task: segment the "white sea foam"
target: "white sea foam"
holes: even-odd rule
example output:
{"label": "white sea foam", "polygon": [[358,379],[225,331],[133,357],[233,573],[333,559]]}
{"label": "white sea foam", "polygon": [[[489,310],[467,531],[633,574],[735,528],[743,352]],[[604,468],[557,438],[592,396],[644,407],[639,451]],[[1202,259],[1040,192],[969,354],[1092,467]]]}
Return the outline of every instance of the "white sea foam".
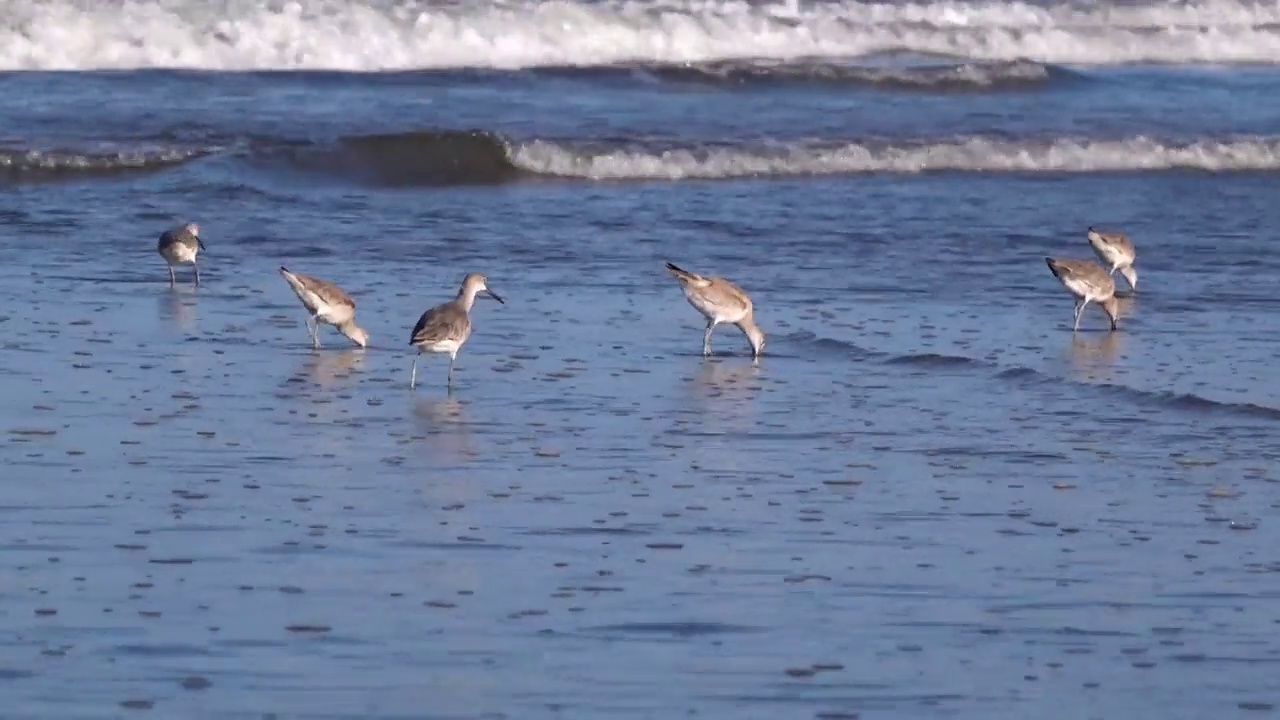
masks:
{"label": "white sea foam", "polygon": [[543,0],[497,0],[452,4],[429,0],[101,0],[35,0],[6,3],[0,24],[0,69],[113,69],[157,67],[234,70],[263,69],[326,69],[360,71],[462,67],[510,68],[555,65],[595,65],[628,62],[694,62],[742,58],[846,57],[901,50],[984,60],[1029,60],[1063,64],[1280,62],[1280,3],[1242,0],[1200,0],[1046,5],[1021,2],[935,0],[892,4],[841,0],[769,0],[751,3],[740,0]]}
{"label": "white sea foam", "polygon": [[1117,140],[1059,139],[1042,142],[1009,141],[980,138],[963,138],[948,142],[906,145],[794,145],[785,147],[680,149],[657,151],[626,149],[587,151],[547,141],[535,141],[509,148],[512,163],[525,170],[540,174],[598,180],[653,179],[669,180],[734,178],[760,176],[856,174],[861,173],[915,173],[945,171],[978,172],[1060,172],[1083,173],[1193,169],[1209,171],[1280,170],[1280,137],[1258,137],[1199,141],[1180,144],[1162,142],[1142,136]]}

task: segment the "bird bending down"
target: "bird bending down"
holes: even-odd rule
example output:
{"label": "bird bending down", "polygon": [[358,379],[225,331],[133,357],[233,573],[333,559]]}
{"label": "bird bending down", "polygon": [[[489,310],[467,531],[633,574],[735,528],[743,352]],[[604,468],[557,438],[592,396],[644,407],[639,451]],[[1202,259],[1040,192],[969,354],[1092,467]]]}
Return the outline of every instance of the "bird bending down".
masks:
{"label": "bird bending down", "polygon": [[170,285],[173,286],[176,282],[173,265],[189,263],[193,265],[195,286],[200,284],[200,275],[196,258],[197,254],[205,248],[199,236],[199,226],[195,223],[187,223],[165,231],[160,237],[157,244],[157,250],[167,263],[170,277]]}
{"label": "bird bending down", "polygon": [[1111,268],[1109,275],[1113,275],[1118,269],[1125,278],[1131,289],[1136,291],[1137,272],[1133,267],[1136,257],[1134,245],[1125,234],[1116,232],[1101,232],[1090,226],[1087,231],[1087,238],[1094,251],[1103,262]]}
{"label": "bird bending down", "polygon": [[1100,266],[1090,261],[1069,259],[1058,259],[1046,257],[1046,262],[1050,270],[1076,299],[1075,303],[1073,332],[1078,330],[1084,307],[1091,301],[1099,304],[1107,315],[1112,332],[1117,329],[1117,323],[1119,304],[1115,296],[1115,285],[1111,276]]}
{"label": "bird bending down", "polygon": [[755,323],[752,301],[744,291],[726,279],[719,277],[706,277],[683,269],[667,261],[666,268],[677,279],[688,302],[706,318],[707,322],[704,334],[703,355],[711,356],[711,336],[716,325],[723,323],[735,324],[746,336],[751,346],[754,359],[758,359],[765,345],[765,335]]}
{"label": "bird bending down", "polygon": [[279,272],[311,315],[306,323],[314,348],[320,348],[319,327],[321,322],[335,326],[338,331],[362,348],[367,346],[369,338],[367,332],[354,323],[356,305],[350,296],[335,284],[313,277],[292,272],[281,265]]}
{"label": "bird bending down", "polygon": [[413,329],[409,345],[417,348],[411,372],[411,390],[416,386],[416,367],[419,355],[424,352],[449,354],[448,386],[452,387],[453,368],[457,353],[470,336],[471,326],[469,315],[477,295],[482,292],[501,303],[506,304],[503,299],[487,288],[486,276],[478,273],[469,273],[464,279],[456,297],[452,300],[432,308],[423,313]]}

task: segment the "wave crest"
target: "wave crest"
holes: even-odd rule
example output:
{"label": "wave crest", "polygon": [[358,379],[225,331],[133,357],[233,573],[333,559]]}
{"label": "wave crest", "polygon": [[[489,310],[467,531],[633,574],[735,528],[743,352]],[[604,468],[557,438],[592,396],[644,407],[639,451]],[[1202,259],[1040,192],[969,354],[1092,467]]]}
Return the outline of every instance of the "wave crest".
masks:
{"label": "wave crest", "polygon": [[516,167],[541,175],[598,180],[667,180],[880,173],[972,172],[1083,173],[1150,171],[1182,169],[1209,171],[1270,171],[1280,169],[1280,138],[1262,137],[1170,143],[1140,136],[1121,140],[1057,139],[1036,142],[972,137],[948,141],[899,144],[848,143],[793,144],[753,147],[703,147],[651,149],[640,146],[605,148],[581,148],[557,142],[538,140],[511,147],[511,159]]}
{"label": "wave crest", "polygon": [[[266,169],[284,167],[377,187],[427,187],[502,183],[542,178],[596,181],[672,181],[872,174],[969,173],[1110,173],[1190,170],[1213,172],[1274,172],[1280,169],[1280,136],[1255,136],[1175,142],[1140,136],[1113,140],[1062,138],[1034,140],[982,137],[896,141],[663,144],[648,140],[563,140],[540,138],[518,141],[487,130],[430,129],[400,133],[352,136],[321,143],[264,139],[225,148],[234,155]],[[218,148],[165,147],[95,151],[0,149],[0,179],[19,181],[162,170],[222,150]]]}

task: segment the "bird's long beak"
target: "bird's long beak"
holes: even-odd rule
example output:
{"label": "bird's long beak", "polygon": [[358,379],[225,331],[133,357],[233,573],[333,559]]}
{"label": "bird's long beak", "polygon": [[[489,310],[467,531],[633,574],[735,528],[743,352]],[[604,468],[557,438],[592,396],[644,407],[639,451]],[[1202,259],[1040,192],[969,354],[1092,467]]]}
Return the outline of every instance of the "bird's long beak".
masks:
{"label": "bird's long beak", "polygon": [[487,288],[485,290],[486,294],[500,303],[505,304],[505,300],[492,291]]}
{"label": "bird's long beak", "polygon": [[206,249],[201,239],[197,237],[197,242],[198,246],[201,251],[205,251]]}

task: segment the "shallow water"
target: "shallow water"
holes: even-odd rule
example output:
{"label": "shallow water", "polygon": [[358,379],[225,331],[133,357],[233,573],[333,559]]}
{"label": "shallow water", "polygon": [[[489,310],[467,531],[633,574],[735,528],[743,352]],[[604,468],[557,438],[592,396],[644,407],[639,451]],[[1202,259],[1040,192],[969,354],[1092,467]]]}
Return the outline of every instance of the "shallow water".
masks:
{"label": "shallow water", "polygon": [[[413,42],[401,16],[374,4],[321,3],[303,9],[133,4],[106,16],[47,2],[0,30],[1,67],[14,71],[0,77],[13,100],[0,109],[0,435],[0,681],[7,717],[498,718],[1204,717],[1266,714],[1280,701],[1276,537],[1278,426],[1275,178],[1280,166],[1272,9],[1219,1],[1190,6],[800,4],[739,6],[612,3],[421,8],[438,43]],[[1124,294],[1119,333],[1091,306],[1073,335],[1070,298],[1043,265],[1045,255],[1089,258],[1085,226],[1123,228],[1138,244],[1139,291]],[[757,365],[736,328],[717,328],[712,359],[700,356],[702,322],[662,267],[664,261],[732,278],[752,294],[769,344]],[[411,392],[409,328],[474,270],[509,302],[478,301],[450,393],[443,358],[423,357]],[[275,271],[281,265],[342,284],[373,341],[363,352],[326,327],[321,351],[310,349],[301,306]],[[154,239],[174,221],[202,224],[201,287],[185,266],[171,288]],[[1190,61],[1258,61],[1251,67],[1182,65]],[[141,25],[167,39],[134,44]]]}
{"label": "shallow water", "polygon": [[[472,241],[366,244],[347,261],[358,227],[315,238],[249,239],[272,209],[244,201],[239,218],[210,223],[204,287],[170,287],[145,238],[82,242],[10,234],[6,261],[4,505],[7,694],[19,715],[106,718],[134,700],[182,717],[432,717],[655,716],[689,711],[728,717],[1037,715],[1053,703],[1088,717],[1161,710],[1187,717],[1273,701],[1275,528],[1276,399],[1265,368],[1274,334],[1262,262],[1219,269],[1208,280],[1155,257],[1116,334],[1103,333],[1100,312],[1073,338],[1069,300],[1036,265],[1049,240],[989,244],[941,234],[930,249],[936,259],[979,251],[961,273],[953,262],[919,263],[908,222],[892,242],[867,241],[855,274],[841,269],[831,241],[800,223],[787,245],[700,219],[699,206],[728,191],[758,208],[761,225],[781,224],[791,202],[874,196],[876,182],[850,181],[819,191],[808,185],[683,186],[666,222],[698,228],[713,252],[685,253],[687,264],[751,278],[755,258],[770,257],[779,270],[753,285],[770,341],[758,367],[733,328],[717,330],[714,359],[699,357],[699,323],[656,261],[679,250],[638,222],[596,239],[596,220],[563,214],[566,187],[513,191],[503,204],[528,227],[556,227],[508,260],[489,197],[387,197],[367,211],[378,216],[412,200],[429,217],[436,201],[480,226]],[[457,274],[444,267],[483,267],[508,305],[480,301],[452,395],[443,389],[444,362],[424,358],[422,387],[410,393],[404,337],[421,307],[448,297]],[[268,255],[352,287],[375,347],[359,352],[328,328],[321,352],[309,349],[299,310]],[[620,217],[641,217],[668,189],[598,190]],[[1185,288],[1229,282],[1241,301],[1199,308]],[[880,233],[872,207],[847,206],[849,225]],[[985,235],[1017,237],[1022,218],[990,219]],[[1038,187],[1048,206],[1068,204],[1071,188]],[[558,256],[588,249],[588,275]],[[1100,192],[1119,197],[1133,180],[1110,180]],[[72,191],[90,208],[99,185]]]}

